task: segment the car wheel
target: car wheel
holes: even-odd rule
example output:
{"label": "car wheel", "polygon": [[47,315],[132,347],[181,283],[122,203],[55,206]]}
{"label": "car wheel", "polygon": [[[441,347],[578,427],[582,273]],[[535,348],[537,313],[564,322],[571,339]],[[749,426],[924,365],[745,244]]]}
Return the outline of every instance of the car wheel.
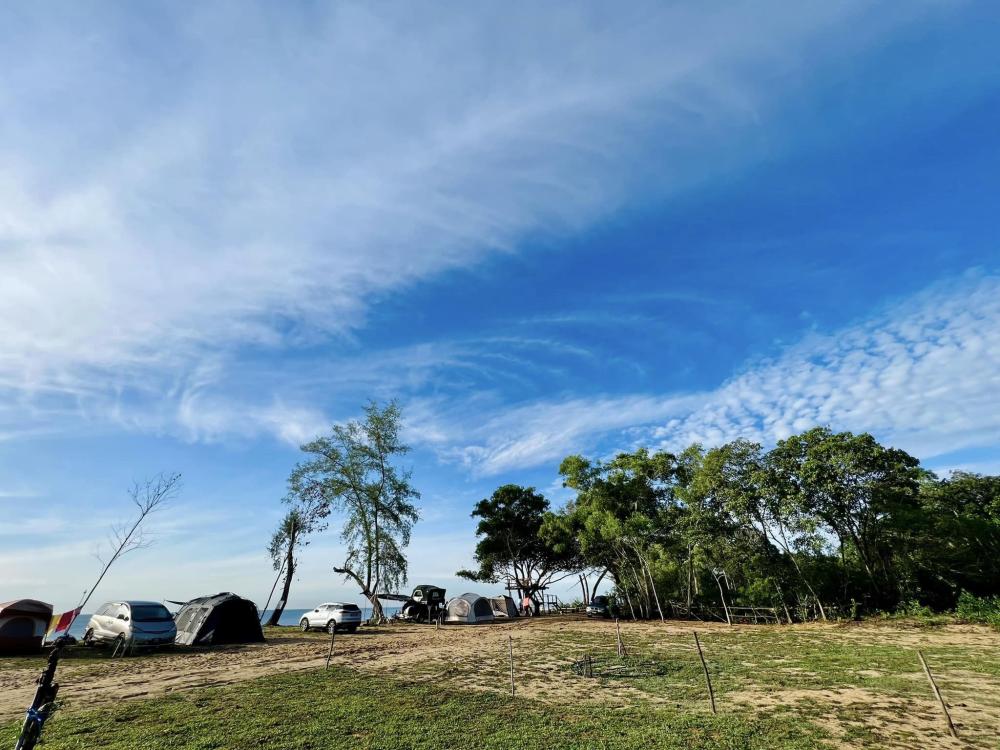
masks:
{"label": "car wheel", "polygon": [[336,630],[337,624],[335,620],[330,620],[326,626],[326,630],[329,634],[333,634]]}
{"label": "car wheel", "polygon": [[119,634],[111,643],[113,655],[124,655],[124,650],[126,639],[124,634]]}
{"label": "car wheel", "polygon": [[299,624],[302,632],[307,632],[310,630],[310,626],[308,620],[304,617]]}
{"label": "car wheel", "polygon": [[87,646],[91,646],[94,642],[93,638],[94,632],[92,628],[88,628],[84,634],[82,638],[82,643]]}

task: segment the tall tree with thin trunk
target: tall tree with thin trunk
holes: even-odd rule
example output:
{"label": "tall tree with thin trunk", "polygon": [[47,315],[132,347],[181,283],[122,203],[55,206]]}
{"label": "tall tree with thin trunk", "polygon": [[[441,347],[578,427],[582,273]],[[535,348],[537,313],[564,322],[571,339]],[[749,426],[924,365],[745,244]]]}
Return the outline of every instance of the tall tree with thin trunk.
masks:
{"label": "tall tree with thin trunk", "polygon": [[306,535],[309,531],[304,514],[297,508],[293,508],[284,517],[273,535],[268,549],[275,570],[284,575],[283,591],[279,600],[273,609],[267,624],[276,627],[287,604],[290,588],[297,566],[296,551],[307,544]]}
{"label": "tall tree with thin trunk", "polygon": [[378,594],[405,584],[407,576],[405,549],[409,543],[412,528],[420,516],[413,502],[421,496],[410,484],[410,473],[396,467],[393,463],[410,450],[400,439],[401,409],[395,400],[382,408],[373,400],[364,408],[364,418],[333,427],[330,435],[305,444],[301,449],[312,457],[296,466],[289,478],[289,493],[285,500],[294,504],[311,528],[320,531],[326,528],[331,514],[340,513],[343,517],[341,537],[347,547],[344,562],[332,570],[357,584],[372,606],[372,622],[385,620]]}

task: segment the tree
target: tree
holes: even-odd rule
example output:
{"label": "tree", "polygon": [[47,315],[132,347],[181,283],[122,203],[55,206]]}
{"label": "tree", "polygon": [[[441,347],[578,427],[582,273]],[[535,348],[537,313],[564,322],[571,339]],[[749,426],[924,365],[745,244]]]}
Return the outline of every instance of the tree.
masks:
{"label": "tree", "polygon": [[112,525],[108,539],[110,551],[106,559],[98,552],[97,557],[103,568],[96,581],[90,588],[78,607],[77,612],[82,611],[112,565],[125,554],[151,545],[154,541],[148,535],[144,524],[150,516],[160,510],[177,495],[181,487],[181,475],[179,473],[161,474],[141,482],[135,481],[129,492],[130,500],[137,510],[134,522]]}
{"label": "tree", "polygon": [[929,473],[920,482],[919,507],[902,522],[909,535],[904,548],[907,569],[904,595],[939,608],[949,608],[954,606],[962,590],[978,596],[991,596],[1000,592],[1000,477],[956,471],[947,479],[940,479]]}
{"label": "tree", "polygon": [[300,510],[310,527],[320,531],[327,528],[330,513],[343,513],[342,539],[347,546],[344,562],[333,571],[356,583],[372,606],[372,621],[377,623],[385,620],[378,594],[405,584],[407,577],[405,549],[409,544],[412,528],[420,516],[413,502],[421,496],[410,484],[410,472],[398,469],[392,462],[410,451],[399,437],[401,413],[398,403],[394,401],[382,408],[373,400],[364,409],[364,419],[334,426],[330,435],[303,445],[302,450],[313,457],[296,466],[289,478],[289,493],[286,499]]}
{"label": "tree", "polygon": [[803,568],[800,558],[815,547],[815,537],[808,525],[795,515],[795,507],[780,490],[784,485],[769,468],[768,458],[759,444],[741,438],[706,452],[698,467],[691,485],[713,506],[708,517],[717,520],[724,517],[731,526],[738,526],[756,536],[760,551],[770,559],[769,571],[760,571],[758,575],[770,575],[783,607],[786,603],[780,573],[782,567],[777,557],[778,549],[794,570],[816,605],[821,619],[827,619],[823,602]]}
{"label": "tree", "polygon": [[519,591],[519,596],[531,597],[536,613],[539,607],[538,593],[553,583],[574,574],[569,556],[543,540],[540,532],[549,508],[549,500],[532,488],[509,484],[498,488],[491,496],[478,502],[471,515],[479,520],[476,531],[478,541],[475,550],[475,557],[479,570],[459,570],[456,575],[476,581],[494,583],[505,580]]}
{"label": "tree", "polygon": [[921,472],[918,460],[901,450],[882,446],[870,434],[834,433],[827,428],[817,427],[779,442],[767,457],[770,481],[781,501],[787,501],[803,519],[826,529],[837,539],[843,564],[858,563],[869,583],[872,603],[877,607],[892,606],[898,602],[898,581],[894,563],[895,551],[902,538],[897,520],[911,513],[916,507]]}
{"label": "tree", "polygon": [[284,582],[281,597],[272,612],[267,624],[273,626],[277,625],[288,600],[292,580],[297,566],[296,549],[308,544],[304,536],[308,533],[307,519],[300,509],[294,507],[284,517],[272,537],[268,550],[275,570],[284,575]]}
{"label": "tree", "polygon": [[653,574],[653,566],[668,568],[677,543],[676,527],[679,511],[675,493],[681,466],[673,454],[640,449],[632,453],[622,453],[606,464],[591,461],[578,455],[566,457],[559,467],[565,486],[577,491],[577,496],[563,512],[569,517],[568,526],[577,529],[579,552],[588,565],[608,572],[633,616],[648,617],[653,615],[664,616],[656,578]]}

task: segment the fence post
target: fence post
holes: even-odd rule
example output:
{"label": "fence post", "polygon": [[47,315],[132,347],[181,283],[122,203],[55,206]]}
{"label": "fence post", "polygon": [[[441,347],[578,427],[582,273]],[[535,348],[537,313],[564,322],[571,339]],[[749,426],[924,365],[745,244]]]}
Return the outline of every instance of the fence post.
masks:
{"label": "fence post", "polygon": [[706,662],[704,658],[697,632],[693,631],[696,645],[703,669],[709,693],[711,708],[713,714],[717,713],[712,684]]}
{"label": "fence post", "polygon": [[328,654],[326,661],[326,669],[329,668],[334,648],[335,636],[336,631],[334,630],[331,634],[331,639],[330,646]]}
{"label": "fence post", "polygon": [[924,671],[939,702],[948,724],[949,732],[952,737],[957,738],[958,736],[948,709],[946,704],[936,683],[921,651],[918,648],[917,653]]}
{"label": "fence post", "polygon": [[515,698],[515,681],[514,664],[512,640],[512,636],[509,635],[508,638],[510,664],[510,668],[511,697]]}

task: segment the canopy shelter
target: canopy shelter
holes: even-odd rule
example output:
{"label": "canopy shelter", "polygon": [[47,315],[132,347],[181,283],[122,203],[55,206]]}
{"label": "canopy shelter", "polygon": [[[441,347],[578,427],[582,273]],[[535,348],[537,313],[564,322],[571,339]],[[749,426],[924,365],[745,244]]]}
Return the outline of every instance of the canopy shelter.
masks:
{"label": "canopy shelter", "polygon": [[448,601],[445,616],[445,622],[467,624],[486,623],[494,621],[493,609],[488,599],[477,594],[471,593],[465,593]]}
{"label": "canopy shelter", "polygon": [[501,618],[511,618],[518,617],[519,613],[514,601],[510,596],[502,595],[498,595],[490,598],[490,603],[493,611],[494,617]]}
{"label": "canopy shelter", "polygon": [[36,600],[22,599],[0,603],[0,654],[5,655],[38,653],[41,649],[47,628],[52,616],[52,605]]}
{"label": "canopy shelter", "polygon": [[394,619],[417,622],[428,622],[436,620],[445,605],[445,589],[431,585],[417,585],[409,596],[398,594],[387,593],[379,594],[378,599],[401,602],[402,604]]}
{"label": "canopy shelter", "polygon": [[253,602],[228,592],[194,599],[183,605],[175,617],[177,630],[176,643],[183,645],[207,645],[253,643],[264,641],[257,608]]}

